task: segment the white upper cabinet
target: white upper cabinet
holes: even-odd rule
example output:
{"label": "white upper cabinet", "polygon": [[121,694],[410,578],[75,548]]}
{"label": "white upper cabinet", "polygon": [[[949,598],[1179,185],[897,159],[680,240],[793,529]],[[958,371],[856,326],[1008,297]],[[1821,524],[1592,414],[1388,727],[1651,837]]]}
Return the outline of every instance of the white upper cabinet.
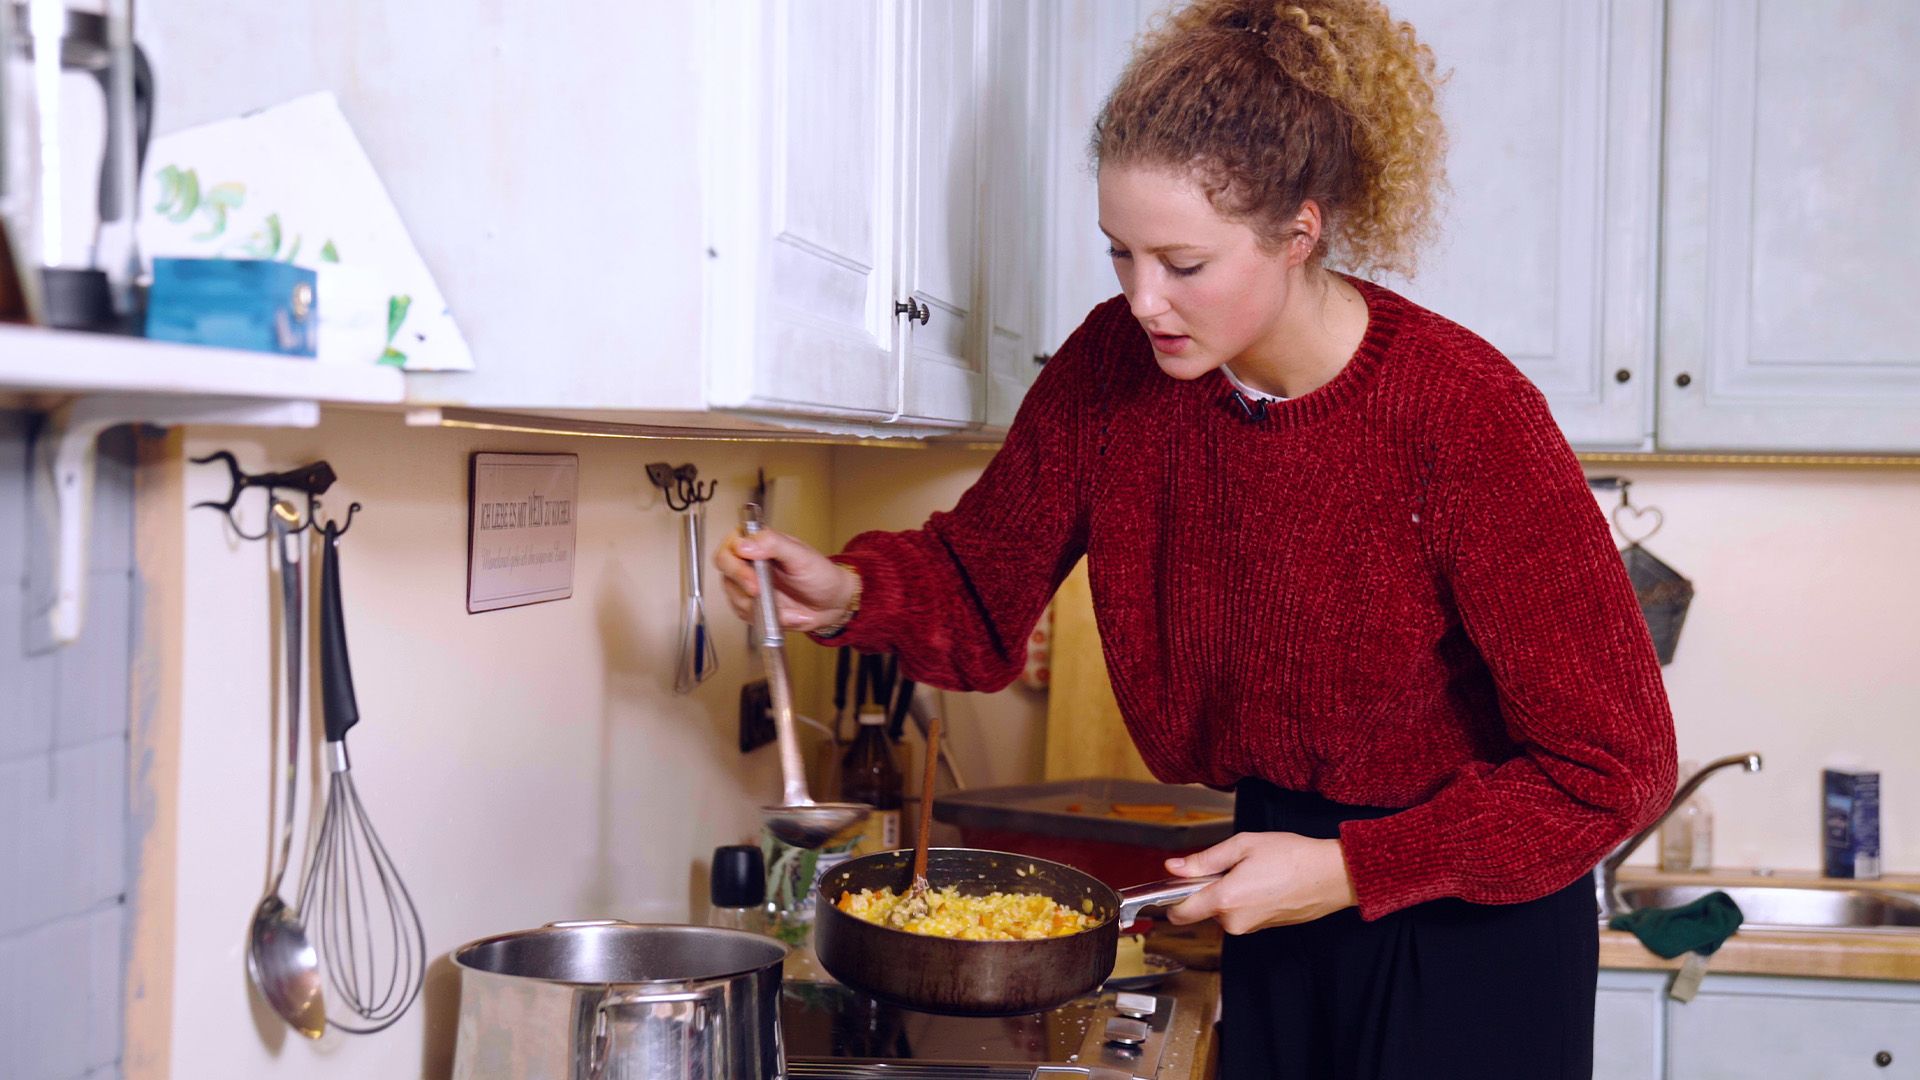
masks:
{"label": "white upper cabinet", "polygon": [[1039,103],[1048,133],[1042,176],[1041,266],[1043,287],[1039,293],[1039,353],[1046,356],[1059,347],[1095,306],[1121,292],[1098,223],[1097,190],[1088,147],[1097,113],[1123,71],[1139,34],[1162,7],[1160,0],[1046,0],[1051,15],[1046,29],[1052,53],[1041,69],[1046,98]]}
{"label": "white upper cabinet", "polygon": [[[725,413],[826,431],[914,435],[979,427],[987,416],[988,300],[999,297],[1003,332],[1030,336],[1029,286],[989,281],[987,115],[990,71],[1011,77],[992,122],[995,143],[1033,140],[1028,0],[816,0],[746,0],[725,4],[634,4],[554,11],[508,8],[448,25],[442,6],[165,0],[142,8],[140,35],[168,79],[159,130],[240,114],[320,87],[337,94],[472,345],[477,372],[409,376],[409,402],[701,425]],[[993,214],[1032,236],[1040,218],[1031,185],[996,192]],[[1014,180],[1031,180],[1031,161],[1006,159],[1001,166]],[[1025,273],[1028,261],[995,249],[1001,265]],[[236,39],[263,45],[234,53]]]}
{"label": "white upper cabinet", "polygon": [[703,124],[707,153],[704,337],[709,405],[734,410],[886,422],[898,415],[901,387],[894,303],[894,225],[899,183],[896,152],[897,50],[896,5],[889,0],[846,0],[830,4],[765,3],[711,19]]}
{"label": "white upper cabinet", "polygon": [[996,0],[990,11],[992,73],[989,81],[983,157],[988,173],[983,236],[987,246],[987,284],[986,427],[1000,432],[1008,427],[1038,369],[1036,362],[1042,255],[1042,163],[1045,159],[1045,126],[1032,118],[1045,116],[1042,88],[1037,78],[1051,44],[1045,22],[1052,9],[1044,0]]}
{"label": "white upper cabinet", "polygon": [[1908,0],[1836,0],[1788,5],[1741,0],[1670,0],[1667,99],[1666,213],[1663,228],[1659,444],[1670,449],[1920,451],[1920,214],[1914,205],[1920,186],[1920,5]]}
{"label": "white upper cabinet", "polygon": [[1562,429],[1576,446],[1636,449],[1648,446],[1652,433],[1662,8],[1658,0],[1478,0],[1398,0],[1391,6],[1434,51],[1444,82],[1439,101],[1451,146],[1447,162],[1449,185],[1438,243],[1423,252],[1416,278],[1384,282],[1417,302],[1474,330],[1507,355],[1544,392]]}
{"label": "white upper cabinet", "polygon": [[903,420],[971,426],[984,420],[982,237],[986,177],[982,138],[986,80],[988,4],[981,0],[920,0],[900,6],[907,23],[905,57],[907,65],[901,127],[907,170],[901,218],[902,301],[910,306],[905,315]]}

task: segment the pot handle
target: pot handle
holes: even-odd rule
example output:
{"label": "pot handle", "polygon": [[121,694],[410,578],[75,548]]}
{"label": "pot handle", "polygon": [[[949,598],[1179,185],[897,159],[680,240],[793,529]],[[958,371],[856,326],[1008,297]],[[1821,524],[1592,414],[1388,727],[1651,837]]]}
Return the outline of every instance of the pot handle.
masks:
{"label": "pot handle", "polygon": [[[676,1026],[698,1030],[709,1026],[708,1001],[714,991],[679,991],[660,993],[609,990],[596,1007],[593,1031],[586,1074],[589,1080],[603,1080],[612,1057],[613,1025],[609,1016],[615,1011],[638,1006],[683,1005],[685,1009],[676,1011]],[[615,923],[619,920],[594,920],[586,924]]]}
{"label": "pot handle", "polygon": [[1120,905],[1116,920],[1117,925],[1123,928],[1137,919],[1147,909],[1171,905],[1188,898],[1221,879],[1223,875],[1209,875],[1195,878],[1177,878],[1129,887],[1119,892]]}

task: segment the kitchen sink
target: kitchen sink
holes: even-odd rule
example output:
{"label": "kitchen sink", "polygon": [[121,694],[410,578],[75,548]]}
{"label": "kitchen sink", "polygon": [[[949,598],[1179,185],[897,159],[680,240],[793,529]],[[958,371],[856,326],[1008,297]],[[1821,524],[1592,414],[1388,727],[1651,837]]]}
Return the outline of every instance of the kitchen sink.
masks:
{"label": "kitchen sink", "polygon": [[1620,885],[1617,894],[1625,910],[1680,906],[1718,889],[1727,893],[1739,906],[1744,916],[1743,927],[1764,930],[1847,930],[1888,931],[1920,934],[1920,900],[1896,893],[1859,888],[1813,888],[1784,885],[1729,886],[1657,884]]}

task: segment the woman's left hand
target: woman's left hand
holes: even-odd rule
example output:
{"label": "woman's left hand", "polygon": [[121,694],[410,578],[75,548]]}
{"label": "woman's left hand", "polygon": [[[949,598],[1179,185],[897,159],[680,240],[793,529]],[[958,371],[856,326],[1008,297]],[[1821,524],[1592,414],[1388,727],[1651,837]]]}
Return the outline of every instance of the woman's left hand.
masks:
{"label": "woman's left hand", "polygon": [[1167,871],[1177,878],[1224,874],[1222,879],[1169,909],[1166,917],[1175,924],[1190,924],[1214,917],[1228,934],[1243,934],[1271,927],[1312,921],[1357,903],[1338,840],[1311,838],[1283,832],[1241,832],[1218,844],[1187,857],[1167,860]]}

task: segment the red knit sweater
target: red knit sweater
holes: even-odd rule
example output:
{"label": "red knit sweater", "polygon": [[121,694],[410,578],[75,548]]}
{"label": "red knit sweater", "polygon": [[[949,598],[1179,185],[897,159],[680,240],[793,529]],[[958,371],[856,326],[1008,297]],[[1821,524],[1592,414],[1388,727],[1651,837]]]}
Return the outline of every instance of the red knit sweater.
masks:
{"label": "red knit sweater", "polygon": [[863,608],[835,643],[895,653],[914,680],[956,690],[998,690],[1022,670],[1026,637],[1063,576],[1085,554],[1106,663],[1130,734],[1158,778],[1226,787],[1249,775],[1349,804],[1406,807],[1400,814],[1344,825],[1340,841],[1365,919],[1442,896],[1500,904],[1534,899],[1567,885],[1663,808],[1676,782],[1673,728],[1654,651],[1603,518],[1541,395],[1501,354],[1470,332],[1380,287],[1357,281],[1369,305],[1369,328],[1351,362],[1327,385],[1250,418],[1219,371],[1185,383],[1164,375],[1122,297],[1098,306],[1040,375],[998,455],[951,512],[935,514],[921,531],[861,534],[837,557],[863,576]]}

